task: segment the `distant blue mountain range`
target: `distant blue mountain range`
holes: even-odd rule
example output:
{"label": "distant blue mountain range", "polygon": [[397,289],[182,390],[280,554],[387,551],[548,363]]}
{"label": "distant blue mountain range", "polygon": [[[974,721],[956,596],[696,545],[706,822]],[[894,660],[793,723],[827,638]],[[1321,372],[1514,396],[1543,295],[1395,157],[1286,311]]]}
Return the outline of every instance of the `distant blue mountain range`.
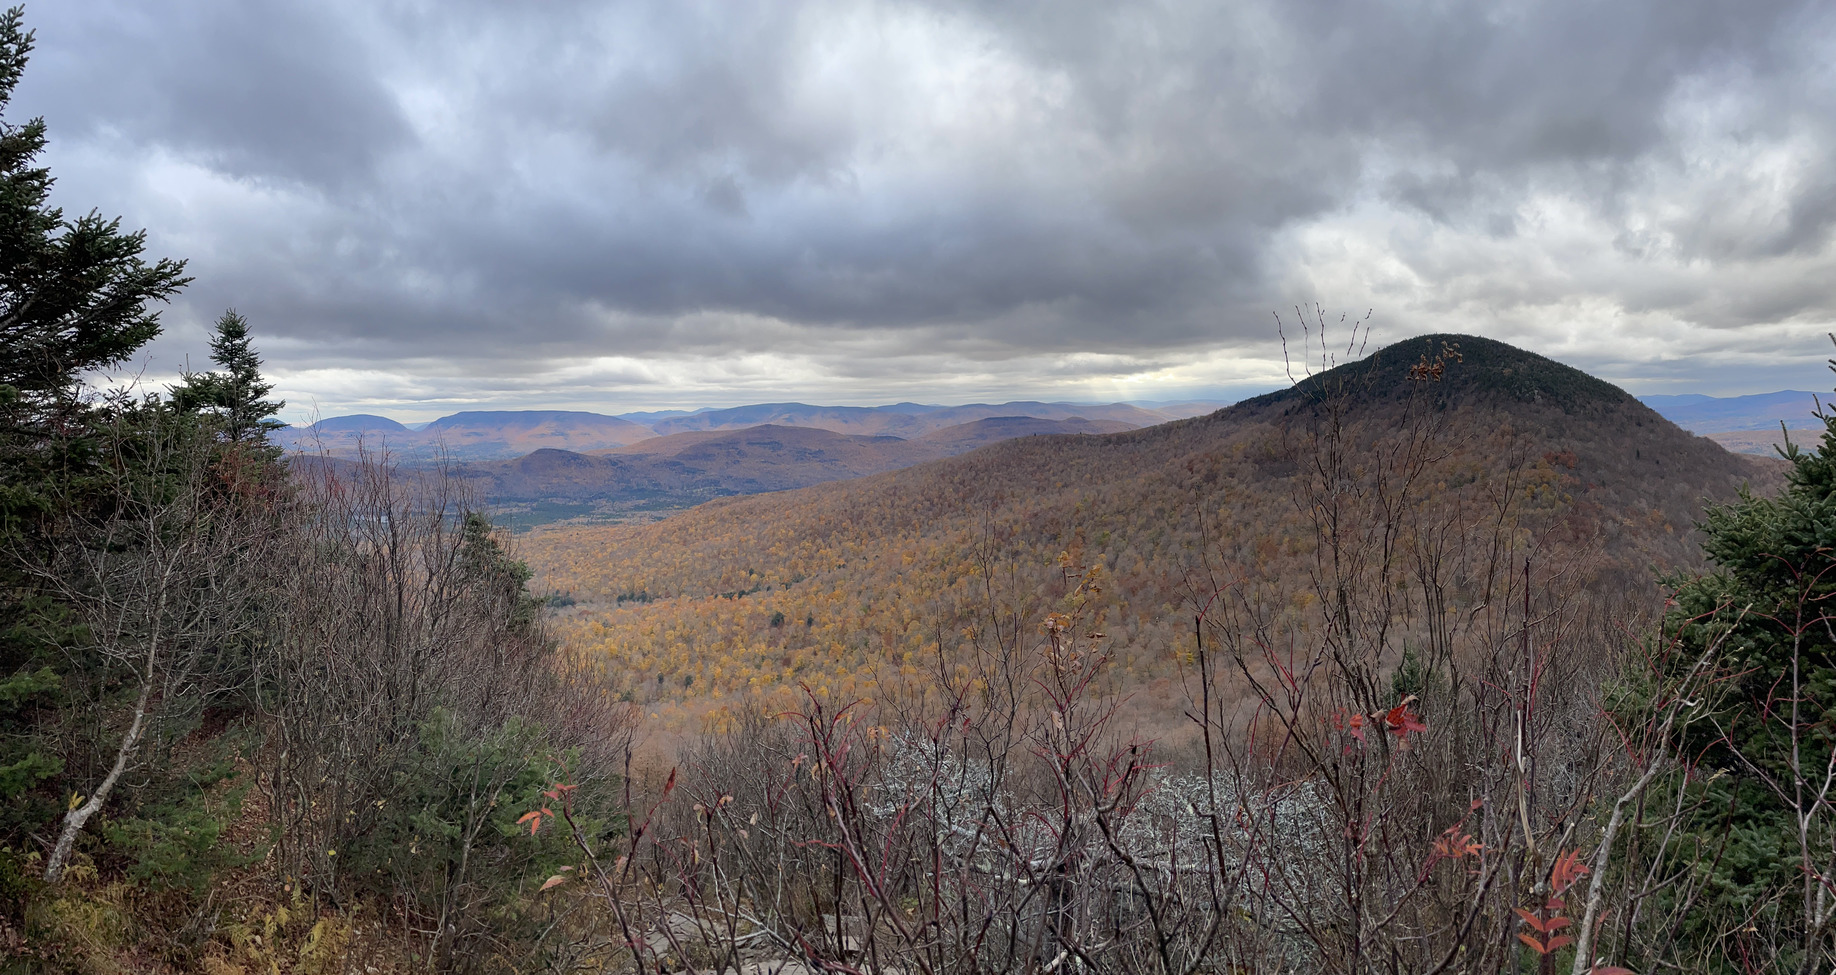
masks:
{"label": "distant blue mountain range", "polygon": [[[1022,403],[992,407],[982,404],[958,407],[905,403],[876,407],[826,407],[795,403],[758,404],[736,408],[635,412],[609,416],[578,411],[480,411],[459,413],[426,423],[404,425],[387,417],[364,414],[326,418],[309,428],[293,428],[280,439],[290,443],[311,435],[347,438],[363,434],[405,434],[423,430],[425,437],[445,436],[452,447],[467,439],[479,441],[476,451],[461,449],[461,453],[508,457],[535,446],[608,447],[683,431],[729,429],[767,423],[822,427],[846,433],[889,434],[908,437],[945,425],[999,415],[1061,418],[1080,413],[1094,419],[1119,419],[1140,426],[1214,410],[1225,404],[1216,402],[1108,404]],[[1688,394],[1643,396],[1640,400],[1664,417],[1697,435],[1777,429],[1782,420],[1794,431],[1820,426],[1812,415],[1820,396],[1826,404],[1836,396],[1797,390],[1728,397]],[[541,428],[569,428],[580,443],[497,444],[539,433]]]}
{"label": "distant blue mountain range", "polygon": [[[1214,411],[1225,404],[1213,402],[1174,403],[1150,409],[1124,403],[1098,404],[1016,402],[948,407],[911,403],[874,407],[828,407],[797,403],[757,404],[727,409],[671,410],[610,415],[562,410],[465,411],[422,424],[405,425],[387,417],[365,414],[325,418],[308,427],[291,427],[275,432],[275,443],[311,452],[351,453],[358,450],[386,448],[398,457],[485,460],[519,457],[544,448],[578,452],[615,449],[676,434],[727,431],[767,425],[824,429],[837,434],[913,439],[960,426],[949,443],[983,442],[1001,431],[1016,437],[1031,432],[1081,432],[1139,428]],[[1051,421],[1059,426],[1029,426],[1020,420]]]}
{"label": "distant blue mountain range", "polygon": [[1775,430],[1782,421],[1791,429],[1804,429],[1822,426],[1811,414],[1820,398],[1826,405],[1836,398],[1828,393],[1816,394],[1806,391],[1786,390],[1777,392],[1730,397],[1715,397],[1698,394],[1640,396],[1641,401],[1677,425],[1698,435],[1751,430]]}

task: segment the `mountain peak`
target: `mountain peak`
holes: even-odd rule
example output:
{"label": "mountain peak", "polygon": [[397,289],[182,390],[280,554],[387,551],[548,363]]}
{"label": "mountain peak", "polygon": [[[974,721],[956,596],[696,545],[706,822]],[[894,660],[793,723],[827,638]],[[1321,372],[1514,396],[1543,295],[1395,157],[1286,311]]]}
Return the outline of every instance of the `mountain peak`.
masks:
{"label": "mountain peak", "polygon": [[1409,338],[1379,349],[1368,356],[1307,377],[1290,388],[1244,401],[1243,407],[1295,406],[1341,394],[1376,403],[1406,398],[1418,382],[1431,383],[1435,398],[1445,404],[1476,401],[1499,405],[1523,403],[1552,407],[1568,412],[1639,405],[1637,400],[1619,387],[1555,360],[1493,339],[1464,334],[1438,333]]}
{"label": "mountain peak", "polygon": [[352,414],[321,419],[305,428],[316,433],[373,432],[407,432],[408,428],[402,424],[390,418],[371,414]]}

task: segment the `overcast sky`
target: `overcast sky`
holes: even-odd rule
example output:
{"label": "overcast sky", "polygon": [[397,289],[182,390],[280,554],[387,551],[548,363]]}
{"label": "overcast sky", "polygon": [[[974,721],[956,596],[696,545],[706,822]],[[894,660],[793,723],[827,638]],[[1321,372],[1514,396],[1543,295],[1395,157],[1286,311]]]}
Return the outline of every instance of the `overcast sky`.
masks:
{"label": "overcast sky", "polygon": [[248,316],[293,418],[363,411],[421,420],[468,407],[642,409],[793,399],[824,403],[1230,398],[1284,381],[1273,312],[1304,304],[1371,317],[1378,344],[1440,329],[1499,337],[1592,371],[1639,393],[1824,389],[1836,305],[1836,4],[1659,0],[1113,3],[696,3],[37,0],[25,8],[39,45],[7,118],[46,117],[57,203],[147,228],[151,254],[187,258],[196,281],[166,313],[167,333],[135,367],[154,379],[204,361],[207,325],[227,306]]}

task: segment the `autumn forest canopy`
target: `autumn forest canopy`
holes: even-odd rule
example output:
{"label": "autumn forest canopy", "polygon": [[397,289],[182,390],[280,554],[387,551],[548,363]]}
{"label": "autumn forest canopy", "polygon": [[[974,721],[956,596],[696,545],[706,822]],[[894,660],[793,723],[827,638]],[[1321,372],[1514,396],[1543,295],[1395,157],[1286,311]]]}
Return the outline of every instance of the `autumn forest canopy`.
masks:
{"label": "autumn forest canopy", "polygon": [[[259,349],[263,323],[225,309],[198,369],[159,389],[100,381],[161,334],[161,310],[191,282],[187,268],[111,218],[52,207],[44,120],[5,118],[0,134],[0,972],[252,972],[1455,973],[1820,972],[1836,960],[1836,417],[1774,458],[1739,454],[1684,431],[1614,385],[1533,352],[1474,335],[1426,334],[1357,354],[1362,325],[1311,310],[1292,387],[1192,417],[958,408],[832,416],[846,433],[765,418],[676,418],[639,438],[618,418],[526,417],[522,434],[566,445],[505,457],[391,450],[357,435],[315,442],[283,430]],[[664,496],[668,516],[507,532],[490,513]],[[33,40],[17,8],[0,18],[0,111],[25,72]]]}

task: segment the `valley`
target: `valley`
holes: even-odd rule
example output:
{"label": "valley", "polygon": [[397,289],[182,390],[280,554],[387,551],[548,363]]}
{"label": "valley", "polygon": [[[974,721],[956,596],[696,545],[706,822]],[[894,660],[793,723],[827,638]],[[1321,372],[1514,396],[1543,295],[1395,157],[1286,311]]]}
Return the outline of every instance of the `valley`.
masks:
{"label": "valley", "polygon": [[[1380,455],[1382,438],[1413,424],[1432,436],[1392,517],[1408,516],[1399,536],[1409,545],[1501,546],[1534,560],[1539,592],[1594,593],[1634,619],[1658,607],[1653,569],[1699,565],[1693,530],[1703,499],[1731,501],[1742,486],[1768,492],[1780,484],[1782,461],[1732,455],[1710,440],[1691,436],[1615,387],[1527,352],[1469,336],[1436,336],[1404,343],[1297,387],[1202,416],[1131,431],[1015,438],[954,457],[924,460],[855,479],[839,479],[850,455],[838,448],[829,462],[837,480],[792,491],[716,501],[650,525],[545,528],[523,537],[519,547],[541,589],[563,596],[556,624],[575,650],[600,663],[614,692],[645,707],[677,736],[748,707],[788,708],[808,685],[824,696],[873,698],[913,676],[966,665],[990,619],[1031,620],[1053,609],[1069,565],[1101,570],[1106,637],[1115,662],[1108,693],[1127,695],[1144,734],[1178,734],[1182,662],[1191,659],[1193,614],[1220,573],[1239,579],[1270,612],[1299,626],[1309,616],[1301,600],[1319,553],[1308,510],[1295,501],[1321,448],[1325,389],[1340,399],[1342,448]],[[757,449],[767,458],[791,458],[784,437],[757,429],[745,441],[696,441],[731,457]],[[1408,371],[1442,342],[1460,350],[1442,382],[1411,382]],[[1448,598],[1485,602],[1468,575]],[[642,443],[592,463],[642,450]]]}
{"label": "valley", "polygon": [[1775,426],[1768,430],[1746,430],[1711,433],[1706,436],[1733,452],[1769,457],[1777,457],[1788,441],[1801,449],[1813,449],[1824,435],[1824,429],[1807,427],[1785,428]]}
{"label": "valley", "polygon": [[1788,390],[1770,393],[1718,398],[1696,394],[1647,396],[1642,400],[1684,429],[1712,439],[1734,452],[1776,457],[1787,435],[1799,446],[1812,446],[1823,433],[1812,414],[1830,397],[1800,390]]}
{"label": "valley", "polygon": [[441,466],[472,486],[488,513],[517,532],[559,520],[581,523],[646,521],[720,497],[784,490],[889,471],[1021,436],[1113,434],[1216,408],[1214,403],[1180,404],[1151,411],[1137,406],[1022,402],[954,407],[817,407],[783,404],[638,417],[650,425],[601,414],[556,411],[468,412],[441,418],[417,431],[383,417],[360,415],[327,419],[307,428],[282,430],[276,440],[302,462],[348,461],[367,451],[413,466]]}

